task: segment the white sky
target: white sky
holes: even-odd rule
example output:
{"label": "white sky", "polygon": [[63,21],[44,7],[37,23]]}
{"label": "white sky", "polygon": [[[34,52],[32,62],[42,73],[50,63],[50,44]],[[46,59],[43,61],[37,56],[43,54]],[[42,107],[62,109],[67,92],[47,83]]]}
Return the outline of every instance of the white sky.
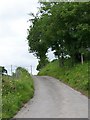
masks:
{"label": "white sky", "polygon": [[[38,5],[39,7],[38,0],[0,0],[0,65],[6,66],[6,68],[10,70],[10,65],[12,65],[14,70],[15,66],[19,66],[26,67],[30,70],[30,65],[32,65],[33,73],[33,74],[37,74],[37,71],[35,70],[38,63],[38,61],[32,54],[28,52],[28,46],[26,36],[27,38],[27,29],[29,28],[29,24],[31,23],[26,22],[29,20],[30,16],[28,14],[31,12],[35,13],[39,10],[37,10]],[[53,57],[53,55],[50,55],[50,59],[54,58]]]}

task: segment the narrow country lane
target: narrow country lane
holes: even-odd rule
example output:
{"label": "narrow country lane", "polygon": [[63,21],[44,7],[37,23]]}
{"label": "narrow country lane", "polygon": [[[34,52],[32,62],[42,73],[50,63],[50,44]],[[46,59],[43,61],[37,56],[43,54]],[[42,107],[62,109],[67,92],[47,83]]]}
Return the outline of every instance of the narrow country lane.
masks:
{"label": "narrow country lane", "polygon": [[18,113],[14,118],[88,118],[88,98],[80,93],[81,92],[78,92],[68,86],[64,84],[58,80],[51,77],[45,76],[39,77],[41,76],[33,76],[35,85],[35,93],[34,98],[27,103]]}

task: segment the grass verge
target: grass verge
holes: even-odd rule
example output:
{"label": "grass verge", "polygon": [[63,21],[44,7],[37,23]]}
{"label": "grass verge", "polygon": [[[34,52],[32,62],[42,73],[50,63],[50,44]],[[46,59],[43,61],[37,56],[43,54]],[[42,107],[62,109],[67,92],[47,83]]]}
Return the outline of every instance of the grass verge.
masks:
{"label": "grass verge", "polygon": [[70,63],[71,62],[67,60],[65,63],[65,66],[64,67],[60,67],[59,64],[58,60],[54,60],[56,61],[53,61],[50,63],[37,74],[40,75],[45,75],[54,77],[58,79],[66,84],[67,84],[73,88],[79,91],[87,96],[88,96],[89,85],[88,76],[88,65],[90,62],[90,61],[88,62],[84,62],[83,66],[80,62],[80,64],[74,64],[76,65],[72,67]]}
{"label": "grass verge", "polygon": [[17,77],[7,76],[3,76],[2,85],[2,118],[12,118],[19,110],[24,104],[25,103],[31,98],[33,97],[34,92],[34,88],[33,81],[29,73],[23,68],[19,68],[16,70],[20,73],[19,74]]}

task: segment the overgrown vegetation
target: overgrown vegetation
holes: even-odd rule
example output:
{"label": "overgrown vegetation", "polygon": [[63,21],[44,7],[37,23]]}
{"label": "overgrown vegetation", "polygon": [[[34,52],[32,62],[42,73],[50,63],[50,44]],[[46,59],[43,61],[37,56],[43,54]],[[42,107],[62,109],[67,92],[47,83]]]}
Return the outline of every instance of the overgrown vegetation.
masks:
{"label": "overgrown vegetation", "polygon": [[[33,81],[30,75],[26,69],[19,67],[18,67],[14,75],[14,76],[11,76],[3,75],[2,86],[2,118],[12,118],[17,112],[24,104],[25,103],[31,98],[33,97],[34,91]],[[16,73],[18,72],[19,74],[15,76]]]}
{"label": "overgrown vegetation", "polygon": [[42,2],[41,1],[39,10],[35,16],[32,12],[31,15],[30,22],[32,23],[29,28],[28,30],[28,34],[27,38],[29,47],[30,48],[29,51],[34,53],[35,57],[36,55],[38,59],[39,57],[39,63],[38,68],[39,70],[47,64],[47,58],[46,54],[48,51],[50,47],[52,51],[54,51],[55,56],[60,60],[60,64],[61,64],[63,68],[64,64],[64,59],[66,55],[70,55],[71,56],[72,64],[75,64],[76,62],[80,62],[83,64],[84,61],[87,60],[88,53],[87,49],[90,48],[90,39],[89,41],[90,35],[90,13],[89,15],[90,7],[90,2],[84,2],[86,3],[80,2]]}
{"label": "overgrown vegetation", "polygon": [[67,84],[77,90],[81,92],[86,95],[88,95],[89,86],[88,75],[88,65],[90,64],[90,60],[88,63],[88,61],[83,64],[84,65],[79,64],[75,64],[74,66],[71,65],[70,60],[65,61],[65,66],[63,68],[58,66],[59,62],[60,61],[56,60],[50,63],[44,68],[40,71],[38,75],[43,75],[52,76],[56,78],[61,79],[59,80]]}

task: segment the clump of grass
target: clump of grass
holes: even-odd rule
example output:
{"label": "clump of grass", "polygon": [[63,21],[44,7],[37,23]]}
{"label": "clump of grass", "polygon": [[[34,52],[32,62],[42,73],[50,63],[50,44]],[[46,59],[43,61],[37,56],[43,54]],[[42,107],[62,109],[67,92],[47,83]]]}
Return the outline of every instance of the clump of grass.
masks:
{"label": "clump of grass", "polygon": [[44,68],[40,71],[38,75],[46,75],[54,77],[61,80],[63,82],[67,84],[77,90],[88,96],[88,92],[89,88],[88,83],[89,85],[88,80],[88,65],[90,62],[90,61],[88,62],[84,62],[83,66],[81,63],[76,64],[73,66],[70,65],[70,61],[68,59],[65,63],[65,66],[64,67],[60,67],[59,65],[59,61],[57,60],[55,61],[50,63]]}
{"label": "clump of grass", "polygon": [[34,88],[33,81],[29,73],[23,68],[19,68],[19,76],[16,78],[15,78],[8,76],[3,76],[2,89],[2,118],[12,118],[17,112],[24,104],[25,103],[31,98],[33,97],[34,92]]}

